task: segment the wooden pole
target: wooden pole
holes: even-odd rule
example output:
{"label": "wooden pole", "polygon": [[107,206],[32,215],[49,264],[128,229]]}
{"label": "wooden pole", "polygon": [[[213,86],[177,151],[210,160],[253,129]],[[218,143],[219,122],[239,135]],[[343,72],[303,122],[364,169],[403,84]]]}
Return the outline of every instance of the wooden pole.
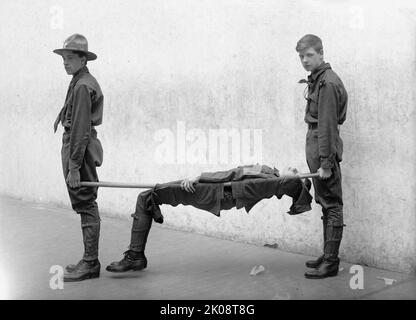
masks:
{"label": "wooden pole", "polygon": [[[98,187],[121,188],[140,188],[145,189],[154,188],[156,184],[145,183],[139,184],[141,183],[131,183],[109,182],[102,181],[98,182],[88,182],[82,181],[81,186],[94,187]],[[302,179],[311,178],[315,178],[319,177],[319,173],[306,173],[304,174],[300,174],[296,176],[291,177],[291,176],[286,178],[298,178]],[[175,186],[180,187],[181,185],[177,183],[175,184],[171,184],[171,186]],[[231,185],[231,182],[227,182],[223,184],[226,185]]]}

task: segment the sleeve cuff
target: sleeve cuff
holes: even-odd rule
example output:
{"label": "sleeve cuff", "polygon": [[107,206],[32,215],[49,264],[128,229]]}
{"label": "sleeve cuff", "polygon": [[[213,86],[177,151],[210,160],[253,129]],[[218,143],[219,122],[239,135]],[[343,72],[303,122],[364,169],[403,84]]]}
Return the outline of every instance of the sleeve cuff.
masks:
{"label": "sleeve cuff", "polygon": [[297,199],[293,199],[292,204],[288,212],[286,212],[290,215],[295,215],[312,210],[311,204],[312,200],[312,196],[310,194],[311,183],[309,179],[305,179],[305,183],[301,182],[302,188],[301,192]]}
{"label": "sleeve cuff", "polygon": [[70,160],[69,163],[69,171],[79,171],[81,166],[79,165],[77,165]]}

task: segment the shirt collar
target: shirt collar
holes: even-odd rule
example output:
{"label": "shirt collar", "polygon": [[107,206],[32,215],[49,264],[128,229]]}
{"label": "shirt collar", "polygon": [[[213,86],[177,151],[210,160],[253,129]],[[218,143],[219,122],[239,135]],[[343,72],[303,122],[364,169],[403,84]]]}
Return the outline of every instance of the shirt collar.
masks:
{"label": "shirt collar", "polygon": [[311,82],[314,82],[322,73],[331,68],[330,64],[324,62],[319,66],[308,76],[308,80]]}
{"label": "shirt collar", "polygon": [[85,73],[89,73],[89,71],[87,67],[88,66],[85,66],[81,68],[74,74],[72,79],[71,82],[72,83],[76,82],[80,77],[81,75]]}
{"label": "shirt collar", "polygon": [[324,62],[314,70],[308,77],[308,79],[302,79],[297,82],[300,83],[304,83],[308,84],[309,87],[313,87],[313,85],[317,78],[325,71],[332,68],[331,67],[329,63],[327,63]]}

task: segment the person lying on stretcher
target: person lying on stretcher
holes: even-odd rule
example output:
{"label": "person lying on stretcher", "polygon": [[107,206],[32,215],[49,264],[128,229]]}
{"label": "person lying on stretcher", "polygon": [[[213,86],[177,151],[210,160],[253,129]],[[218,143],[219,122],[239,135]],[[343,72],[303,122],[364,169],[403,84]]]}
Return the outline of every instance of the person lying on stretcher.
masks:
{"label": "person lying on stretcher", "polygon": [[247,213],[260,201],[275,196],[279,199],[284,195],[291,197],[293,202],[287,214],[294,215],[311,210],[312,197],[309,192],[312,183],[307,179],[303,181],[297,176],[298,172],[293,168],[286,169],[281,172],[275,168],[271,168],[265,165],[251,165],[249,166],[241,166],[227,171],[209,172],[202,173],[199,177],[192,179],[185,179],[157,185],[152,189],[142,192],[138,195],[135,212],[132,214],[133,220],[129,250],[125,251],[122,260],[114,262],[107,266],[106,270],[112,272],[125,272],[131,270],[141,270],[147,267],[147,259],[144,252],[149,232],[153,220],[158,223],[163,223],[163,217],[159,205],[165,204],[176,206],[180,204],[185,205],[190,205],[196,208],[210,212],[219,217],[221,210],[228,210],[234,207],[239,209],[244,207]]}

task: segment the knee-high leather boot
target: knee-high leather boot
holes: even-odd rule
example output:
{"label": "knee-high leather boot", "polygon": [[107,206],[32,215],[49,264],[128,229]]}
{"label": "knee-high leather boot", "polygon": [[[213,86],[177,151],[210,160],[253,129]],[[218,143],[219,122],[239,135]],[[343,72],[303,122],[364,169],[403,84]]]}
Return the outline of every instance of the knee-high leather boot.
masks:
{"label": "knee-high leather boot", "polygon": [[316,268],[312,270],[305,273],[305,277],[308,278],[319,279],[337,275],[339,268],[339,263],[340,261],[338,257],[340,244],[342,239],[343,226],[338,226],[328,225],[326,229],[327,231],[327,238],[325,242],[324,255],[322,263]]}
{"label": "knee-high leather boot", "polygon": [[[315,260],[310,260],[305,262],[306,267],[314,269],[315,268],[316,268],[323,262],[324,258],[324,254],[323,254],[320,256]],[[322,219],[323,227],[323,252],[325,249],[325,244],[327,237],[327,219],[324,215],[320,218]]]}
{"label": "knee-high leather boot", "polygon": [[99,277],[100,271],[100,263],[98,259],[98,250],[100,231],[100,220],[95,222],[87,222],[82,223],[82,229],[84,248],[84,253],[83,257],[79,263],[75,265],[71,265],[67,267],[64,276],[64,281],[68,282],[77,281]]}

